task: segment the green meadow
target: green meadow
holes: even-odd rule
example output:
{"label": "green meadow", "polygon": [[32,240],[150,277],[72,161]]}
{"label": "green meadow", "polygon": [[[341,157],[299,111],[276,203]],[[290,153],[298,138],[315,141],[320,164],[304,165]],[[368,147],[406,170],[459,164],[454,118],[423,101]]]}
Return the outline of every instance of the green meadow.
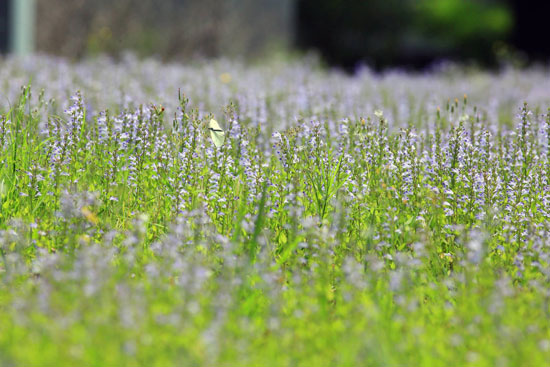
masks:
{"label": "green meadow", "polygon": [[193,65],[166,64],[127,56],[117,63],[103,58],[75,63],[43,56],[25,59],[0,59],[0,366],[543,366],[550,364],[550,81],[545,68],[523,70],[505,69],[493,74],[449,65],[425,74],[409,74],[398,71],[377,74],[365,69],[352,76],[321,68],[315,60],[246,65],[222,60]]}

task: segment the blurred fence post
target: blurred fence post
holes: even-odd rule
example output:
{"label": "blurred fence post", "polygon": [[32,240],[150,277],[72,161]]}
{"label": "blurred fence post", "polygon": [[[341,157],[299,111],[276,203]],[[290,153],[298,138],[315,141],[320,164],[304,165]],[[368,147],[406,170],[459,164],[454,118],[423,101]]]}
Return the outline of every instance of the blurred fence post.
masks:
{"label": "blurred fence post", "polygon": [[9,6],[9,2],[4,0],[5,1],[0,1],[0,53],[6,53],[8,50],[8,28]]}
{"label": "blurred fence post", "polygon": [[11,4],[10,25],[9,35],[10,51],[18,55],[24,55],[34,52],[35,24],[36,5],[35,0],[12,0]]}

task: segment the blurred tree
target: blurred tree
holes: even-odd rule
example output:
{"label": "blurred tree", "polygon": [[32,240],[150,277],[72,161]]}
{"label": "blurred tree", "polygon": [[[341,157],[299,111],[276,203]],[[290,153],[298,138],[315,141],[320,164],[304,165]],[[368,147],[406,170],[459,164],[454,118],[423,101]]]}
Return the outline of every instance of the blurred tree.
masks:
{"label": "blurred tree", "polygon": [[[420,68],[442,59],[462,61],[473,60],[483,65],[492,65],[499,60],[518,60],[522,54],[516,50],[525,51],[531,56],[542,58],[550,56],[550,43],[540,39],[546,34],[546,18],[550,10],[550,2],[531,2],[519,0],[162,0],[38,0],[37,37],[39,51],[75,58],[102,53],[117,54],[125,50],[132,50],[142,56],[155,54],[167,59],[228,56],[248,57],[260,54],[274,45],[288,46],[294,38],[299,49],[317,49],[328,63],[352,70],[362,62],[377,68],[399,66]],[[3,24],[0,18],[0,45]],[[9,1],[0,0],[5,6]]]}
{"label": "blurred tree", "polygon": [[409,16],[412,9],[412,0],[376,0],[372,1],[354,0],[299,0],[297,16],[298,20],[298,45],[304,48],[312,47],[320,51],[323,57],[331,64],[338,64],[348,68],[353,67],[360,61],[365,61],[374,66],[388,65],[396,62],[410,26]]}
{"label": "blurred tree", "polygon": [[376,68],[401,65],[399,66],[422,67],[442,58],[464,60],[475,60],[483,64],[495,63],[495,55],[492,47],[495,42],[505,39],[513,24],[511,13],[505,3],[491,0],[357,0],[298,0],[298,44],[305,48],[312,47],[320,51],[323,57],[331,64],[337,64],[352,70],[358,63],[365,62]]}
{"label": "blurred tree", "polygon": [[508,8],[500,2],[492,1],[438,0],[419,0],[416,5],[414,21],[414,26],[428,43],[439,46],[438,51],[433,56],[451,58],[461,60],[475,60],[483,64],[493,64],[496,60],[494,46],[505,39],[513,27],[513,17]]}

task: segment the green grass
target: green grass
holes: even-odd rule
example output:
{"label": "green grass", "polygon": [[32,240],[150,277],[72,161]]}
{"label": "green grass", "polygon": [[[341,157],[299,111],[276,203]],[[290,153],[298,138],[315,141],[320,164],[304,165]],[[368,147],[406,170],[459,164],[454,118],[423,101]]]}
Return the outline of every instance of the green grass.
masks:
{"label": "green grass", "polygon": [[[411,106],[415,117],[400,126],[380,111],[361,117],[340,118],[336,110],[326,110],[315,120],[313,110],[283,127],[243,117],[247,107],[220,100],[218,120],[225,130],[225,144],[217,150],[207,128],[211,115],[181,96],[176,110],[147,104],[130,108],[115,105],[105,112],[87,112],[86,93],[73,95],[64,114],[52,107],[52,101],[25,86],[17,101],[0,112],[0,246],[0,366],[84,365],[89,366],[273,366],[545,366],[550,359],[550,252],[547,190],[550,160],[548,117],[524,105],[509,126],[496,119],[489,106],[475,107],[466,99],[431,109],[422,103]],[[274,118],[277,106],[290,106],[285,96],[271,96],[268,118]],[[398,110],[401,96],[389,95],[382,110]],[[324,81],[338,76],[313,73],[306,76]],[[343,97],[332,103],[347,103]]]}

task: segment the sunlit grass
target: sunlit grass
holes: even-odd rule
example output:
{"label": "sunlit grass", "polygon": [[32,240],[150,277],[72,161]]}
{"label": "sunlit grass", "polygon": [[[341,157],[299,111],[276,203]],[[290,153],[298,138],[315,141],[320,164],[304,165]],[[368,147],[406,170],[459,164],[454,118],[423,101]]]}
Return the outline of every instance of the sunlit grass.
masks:
{"label": "sunlit grass", "polygon": [[[194,68],[127,61],[121,65],[100,60],[71,66],[60,60],[37,58],[25,66],[6,59],[4,66],[16,75],[26,69],[39,86],[24,86],[14,98],[12,78],[0,79],[11,101],[0,106],[0,252],[0,365],[140,365],[469,366],[544,366],[550,358],[550,272],[549,211],[550,126],[543,91],[549,88],[535,71],[509,72],[489,83],[485,74],[466,75],[457,88],[454,74],[437,73],[431,76],[388,75],[378,78],[367,73],[351,78],[304,65],[282,65],[244,70],[239,64],[214,63]],[[103,77],[122,73],[111,85]],[[61,82],[51,75],[65,69]],[[221,71],[233,77],[219,83]],[[220,123],[213,136],[211,118]]]}

